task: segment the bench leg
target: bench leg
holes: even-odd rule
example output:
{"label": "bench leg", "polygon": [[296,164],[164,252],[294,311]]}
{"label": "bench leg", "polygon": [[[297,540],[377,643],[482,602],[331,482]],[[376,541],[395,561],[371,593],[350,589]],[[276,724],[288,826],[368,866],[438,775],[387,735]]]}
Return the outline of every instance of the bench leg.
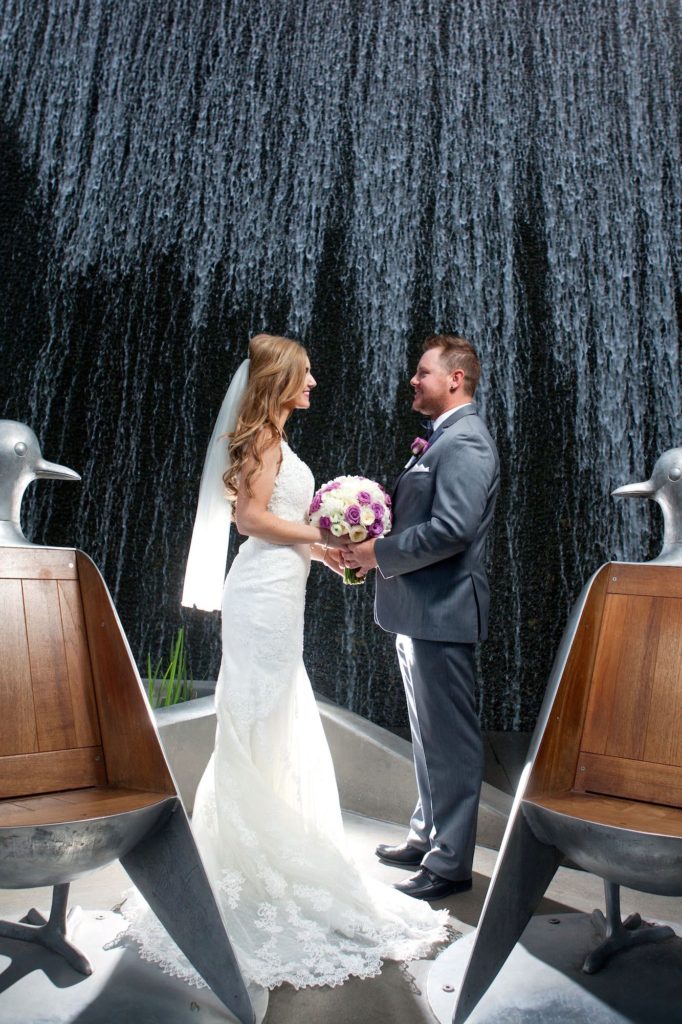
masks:
{"label": "bench leg", "polygon": [[496,977],[519,939],[557,870],[562,856],[558,849],[537,839],[519,807],[508,827],[478,926],[474,944],[461,986],[452,1024],[464,1024]]}
{"label": "bench leg", "polygon": [[599,909],[593,912],[592,919],[597,928],[604,936],[604,941],[585,959],[582,969],[584,973],[593,974],[600,970],[612,956],[621,951],[640,944],[664,941],[675,936],[675,932],[669,926],[651,925],[643,922],[639,914],[630,915],[624,922],[621,918],[620,903],[620,886],[604,880],[606,911],[606,917]]}
{"label": "bench leg", "polygon": [[[35,908],[30,910],[23,922],[17,923],[0,920],[0,936],[19,940],[39,943],[62,957],[77,971],[88,976],[92,973],[92,966],[88,960],[66,937],[67,928],[67,908],[69,889],[69,883],[54,886],[50,915],[48,920]],[[68,915],[71,919],[72,911]]]}
{"label": "bench leg", "polygon": [[166,930],[216,995],[242,1024],[255,1024],[255,1014],[235,955],[231,945],[183,808],[179,802],[175,810],[158,830],[142,839],[120,862]]}

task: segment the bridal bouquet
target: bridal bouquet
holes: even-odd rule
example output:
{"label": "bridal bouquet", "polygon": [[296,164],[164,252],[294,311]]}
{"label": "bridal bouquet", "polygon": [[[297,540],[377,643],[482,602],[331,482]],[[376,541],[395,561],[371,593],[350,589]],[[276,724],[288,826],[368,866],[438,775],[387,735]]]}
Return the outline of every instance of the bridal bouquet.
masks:
{"label": "bridal bouquet", "polygon": [[[312,524],[329,531],[336,537],[346,536],[353,542],[360,542],[370,538],[380,537],[391,531],[391,498],[379,484],[362,476],[339,476],[321,487],[315,494],[309,508],[309,519]],[[346,568],[344,572],[344,584],[361,584],[366,580],[353,569]]]}

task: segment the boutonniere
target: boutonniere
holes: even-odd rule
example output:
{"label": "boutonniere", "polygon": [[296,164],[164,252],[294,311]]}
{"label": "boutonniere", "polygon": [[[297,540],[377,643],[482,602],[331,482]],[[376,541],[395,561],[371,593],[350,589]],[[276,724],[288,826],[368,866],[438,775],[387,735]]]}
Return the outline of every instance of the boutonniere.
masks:
{"label": "boutonniere", "polygon": [[411,444],[410,448],[414,456],[419,457],[429,448],[429,442],[421,437],[416,437]]}

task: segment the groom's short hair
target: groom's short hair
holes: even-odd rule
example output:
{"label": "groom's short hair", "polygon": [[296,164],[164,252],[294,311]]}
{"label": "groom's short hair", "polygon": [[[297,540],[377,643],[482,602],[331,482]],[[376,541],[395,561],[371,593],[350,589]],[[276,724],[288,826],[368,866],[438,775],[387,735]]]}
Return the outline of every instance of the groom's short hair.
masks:
{"label": "groom's short hair", "polygon": [[442,349],[441,358],[449,373],[457,369],[464,370],[465,391],[469,395],[474,396],[480,377],[481,371],[480,363],[476,352],[472,345],[461,336],[446,334],[434,334],[427,337],[423,344],[423,352],[436,347]]}

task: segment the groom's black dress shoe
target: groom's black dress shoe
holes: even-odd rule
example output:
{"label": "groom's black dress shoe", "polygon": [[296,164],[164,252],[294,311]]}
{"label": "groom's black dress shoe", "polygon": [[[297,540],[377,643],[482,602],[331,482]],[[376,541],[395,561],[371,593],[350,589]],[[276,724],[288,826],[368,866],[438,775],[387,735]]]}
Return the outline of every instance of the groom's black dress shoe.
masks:
{"label": "groom's black dress shoe", "polygon": [[403,867],[418,866],[421,862],[424,853],[407,843],[395,846],[391,846],[386,844],[379,844],[376,848],[375,852],[377,857],[382,861],[389,864]]}
{"label": "groom's black dress shoe", "polygon": [[472,886],[472,879],[455,880],[443,878],[423,866],[416,874],[402,882],[394,883],[394,888],[417,899],[422,899],[430,901],[442,899],[450,895],[470,890]]}

